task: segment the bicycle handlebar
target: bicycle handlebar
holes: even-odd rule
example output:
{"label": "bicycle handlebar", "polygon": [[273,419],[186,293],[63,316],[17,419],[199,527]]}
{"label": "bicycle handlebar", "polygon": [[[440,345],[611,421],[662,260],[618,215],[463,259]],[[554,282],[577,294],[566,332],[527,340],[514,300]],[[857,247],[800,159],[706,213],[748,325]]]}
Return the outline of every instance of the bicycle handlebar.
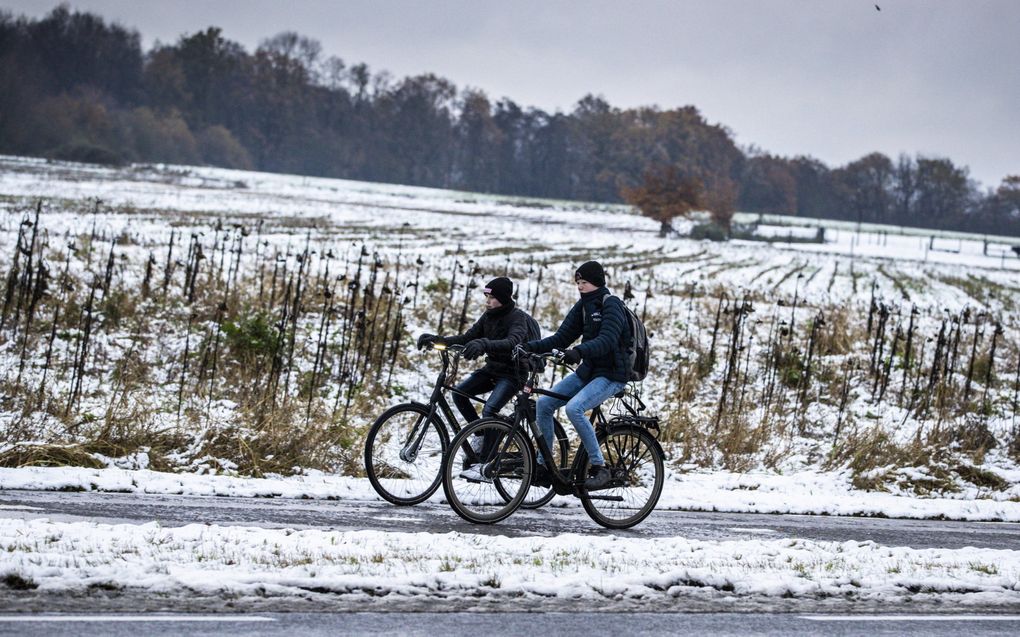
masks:
{"label": "bicycle handlebar", "polygon": [[456,344],[447,345],[447,344],[438,342],[434,342],[430,345],[432,349],[440,352],[445,351],[450,351],[456,353],[463,351],[465,347],[464,345]]}
{"label": "bicycle handlebar", "polygon": [[562,362],[562,352],[555,349],[547,353],[536,353],[525,350],[520,345],[516,345],[512,351],[511,356],[515,359],[525,359],[545,361],[546,360],[553,360],[558,362]]}

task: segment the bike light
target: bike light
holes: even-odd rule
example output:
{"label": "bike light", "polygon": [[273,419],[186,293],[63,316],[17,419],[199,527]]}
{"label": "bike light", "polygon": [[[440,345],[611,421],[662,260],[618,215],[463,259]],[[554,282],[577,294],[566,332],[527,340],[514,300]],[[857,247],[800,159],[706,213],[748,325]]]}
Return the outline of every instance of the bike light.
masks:
{"label": "bike light", "polygon": [[433,348],[437,350],[444,350],[448,349],[446,344],[438,343],[433,343]]}

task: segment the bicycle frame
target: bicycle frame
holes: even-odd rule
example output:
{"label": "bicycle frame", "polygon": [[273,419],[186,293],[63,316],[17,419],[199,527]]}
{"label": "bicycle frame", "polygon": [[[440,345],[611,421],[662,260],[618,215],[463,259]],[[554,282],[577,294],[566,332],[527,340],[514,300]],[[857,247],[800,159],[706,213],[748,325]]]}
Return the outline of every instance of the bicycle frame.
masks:
{"label": "bicycle frame", "polygon": [[450,353],[451,349],[457,356],[464,347],[455,345],[450,347],[436,348],[440,353],[442,364],[441,370],[437,376],[429,401],[429,411],[427,417],[420,420],[412,430],[399,455],[404,462],[414,462],[428,428],[427,423],[434,418],[455,435],[461,431],[460,422],[446,397],[446,393],[450,392],[484,404],[485,400],[461,391],[447,384],[449,369],[451,364]]}
{"label": "bicycle frame", "polygon": [[[498,457],[506,453],[515,433],[521,428],[521,423],[526,422],[538,449],[544,458],[552,459],[554,455],[537,422],[535,395],[541,395],[567,402],[571,397],[536,386],[540,372],[533,366],[522,388],[515,397],[515,406],[511,432],[507,437]],[[576,494],[577,486],[583,486],[584,480],[575,475],[579,465],[575,462],[572,466],[570,474],[565,475],[551,463],[547,465],[554,489],[559,495]],[[646,427],[658,429],[658,417],[643,417],[638,414],[647,408],[637,395],[630,395],[629,398],[637,401],[637,406],[631,405],[627,400],[623,400],[625,394],[621,392],[616,396],[629,414],[627,418]],[[590,419],[596,430],[611,431],[614,419],[607,419],[600,404],[592,410]],[[588,493],[588,497],[593,499],[620,500],[619,496],[601,496]],[[530,358],[543,360],[556,357],[553,355],[534,355]]]}
{"label": "bicycle frame", "polygon": [[[502,457],[507,450],[513,439],[516,432],[523,428],[521,424],[526,422],[537,447],[544,458],[551,459],[555,457],[537,422],[535,395],[542,395],[565,401],[570,400],[568,396],[535,386],[539,376],[539,371],[533,367],[528,374],[527,379],[519,392],[515,395],[515,405],[511,431],[497,457]],[[553,488],[558,494],[563,495],[569,494],[575,491],[577,485],[575,481],[563,476],[560,472],[558,467],[552,467],[550,474],[553,480]],[[536,359],[545,360],[551,356],[531,355]],[[597,412],[601,418],[601,410],[597,406],[593,412],[593,418]]]}

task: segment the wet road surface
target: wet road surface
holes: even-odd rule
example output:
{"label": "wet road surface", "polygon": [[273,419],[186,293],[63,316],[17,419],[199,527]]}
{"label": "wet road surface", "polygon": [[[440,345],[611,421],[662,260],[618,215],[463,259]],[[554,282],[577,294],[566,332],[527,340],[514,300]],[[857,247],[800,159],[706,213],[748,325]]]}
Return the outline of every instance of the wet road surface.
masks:
{"label": "wet road surface", "polygon": [[971,547],[1020,550],[1020,523],[964,522],[848,517],[668,511],[657,511],[634,529],[613,532],[596,525],[580,507],[548,507],[537,510],[520,510],[496,525],[474,525],[460,519],[447,505],[430,503],[411,507],[398,507],[382,502],[131,494],[80,492],[0,491],[0,517],[45,518],[61,521],[90,521],[106,523],[142,523],[156,521],[167,527],[196,523],[345,531],[374,529],[386,531],[447,533],[451,531],[512,536],[548,536],[570,533],[648,537],[680,536],[694,540],[734,540],[800,538],[823,541],[873,541],[881,545],[917,548],[956,548]]}

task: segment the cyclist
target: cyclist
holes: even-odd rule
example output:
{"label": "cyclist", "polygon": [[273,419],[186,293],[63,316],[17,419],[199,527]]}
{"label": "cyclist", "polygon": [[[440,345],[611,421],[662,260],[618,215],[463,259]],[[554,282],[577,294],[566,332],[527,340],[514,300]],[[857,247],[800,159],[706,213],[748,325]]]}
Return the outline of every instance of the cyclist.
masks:
{"label": "cyclist", "polygon": [[[467,422],[472,422],[479,417],[470,399],[462,394],[475,395],[491,392],[483,407],[482,417],[496,416],[501,408],[510,401],[522,386],[511,356],[514,347],[540,335],[537,323],[523,310],[517,307],[512,297],[514,284],[508,277],[499,277],[489,282],[484,288],[486,312],[463,334],[452,336],[421,335],[418,340],[419,350],[437,341],[450,345],[464,345],[463,358],[472,360],[486,354],[486,364],[457,385],[453,400]],[[480,463],[464,468],[460,475],[469,480],[492,481],[482,475]],[[491,450],[493,440],[482,440],[477,435],[470,445],[483,459]]]}
{"label": "cyclist", "polygon": [[[564,350],[563,362],[579,365],[574,372],[564,378],[552,388],[553,392],[571,397],[569,402],[543,395],[538,399],[536,413],[537,422],[546,441],[553,440],[553,412],[565,404],[565,412],[578,433],[588,454],[591,465],[585,484],[588,490],[604,488],[612,478],[598,444],[593,426],[584,414],[625,388],[629,376],[622,341],[628,329],[622,300],[612,295],[606,287],[605,271],[598,261],[588,261],[576,269],[574,279],[580,297],[554,334],[546,338],[525,343],[523,349],[536,353],[545,353],[555,349]],[[550,486],[551,477],[540,456],[533,483],[540,486]],[[577,347],[567,349],[580,336],[582,341]]]}

